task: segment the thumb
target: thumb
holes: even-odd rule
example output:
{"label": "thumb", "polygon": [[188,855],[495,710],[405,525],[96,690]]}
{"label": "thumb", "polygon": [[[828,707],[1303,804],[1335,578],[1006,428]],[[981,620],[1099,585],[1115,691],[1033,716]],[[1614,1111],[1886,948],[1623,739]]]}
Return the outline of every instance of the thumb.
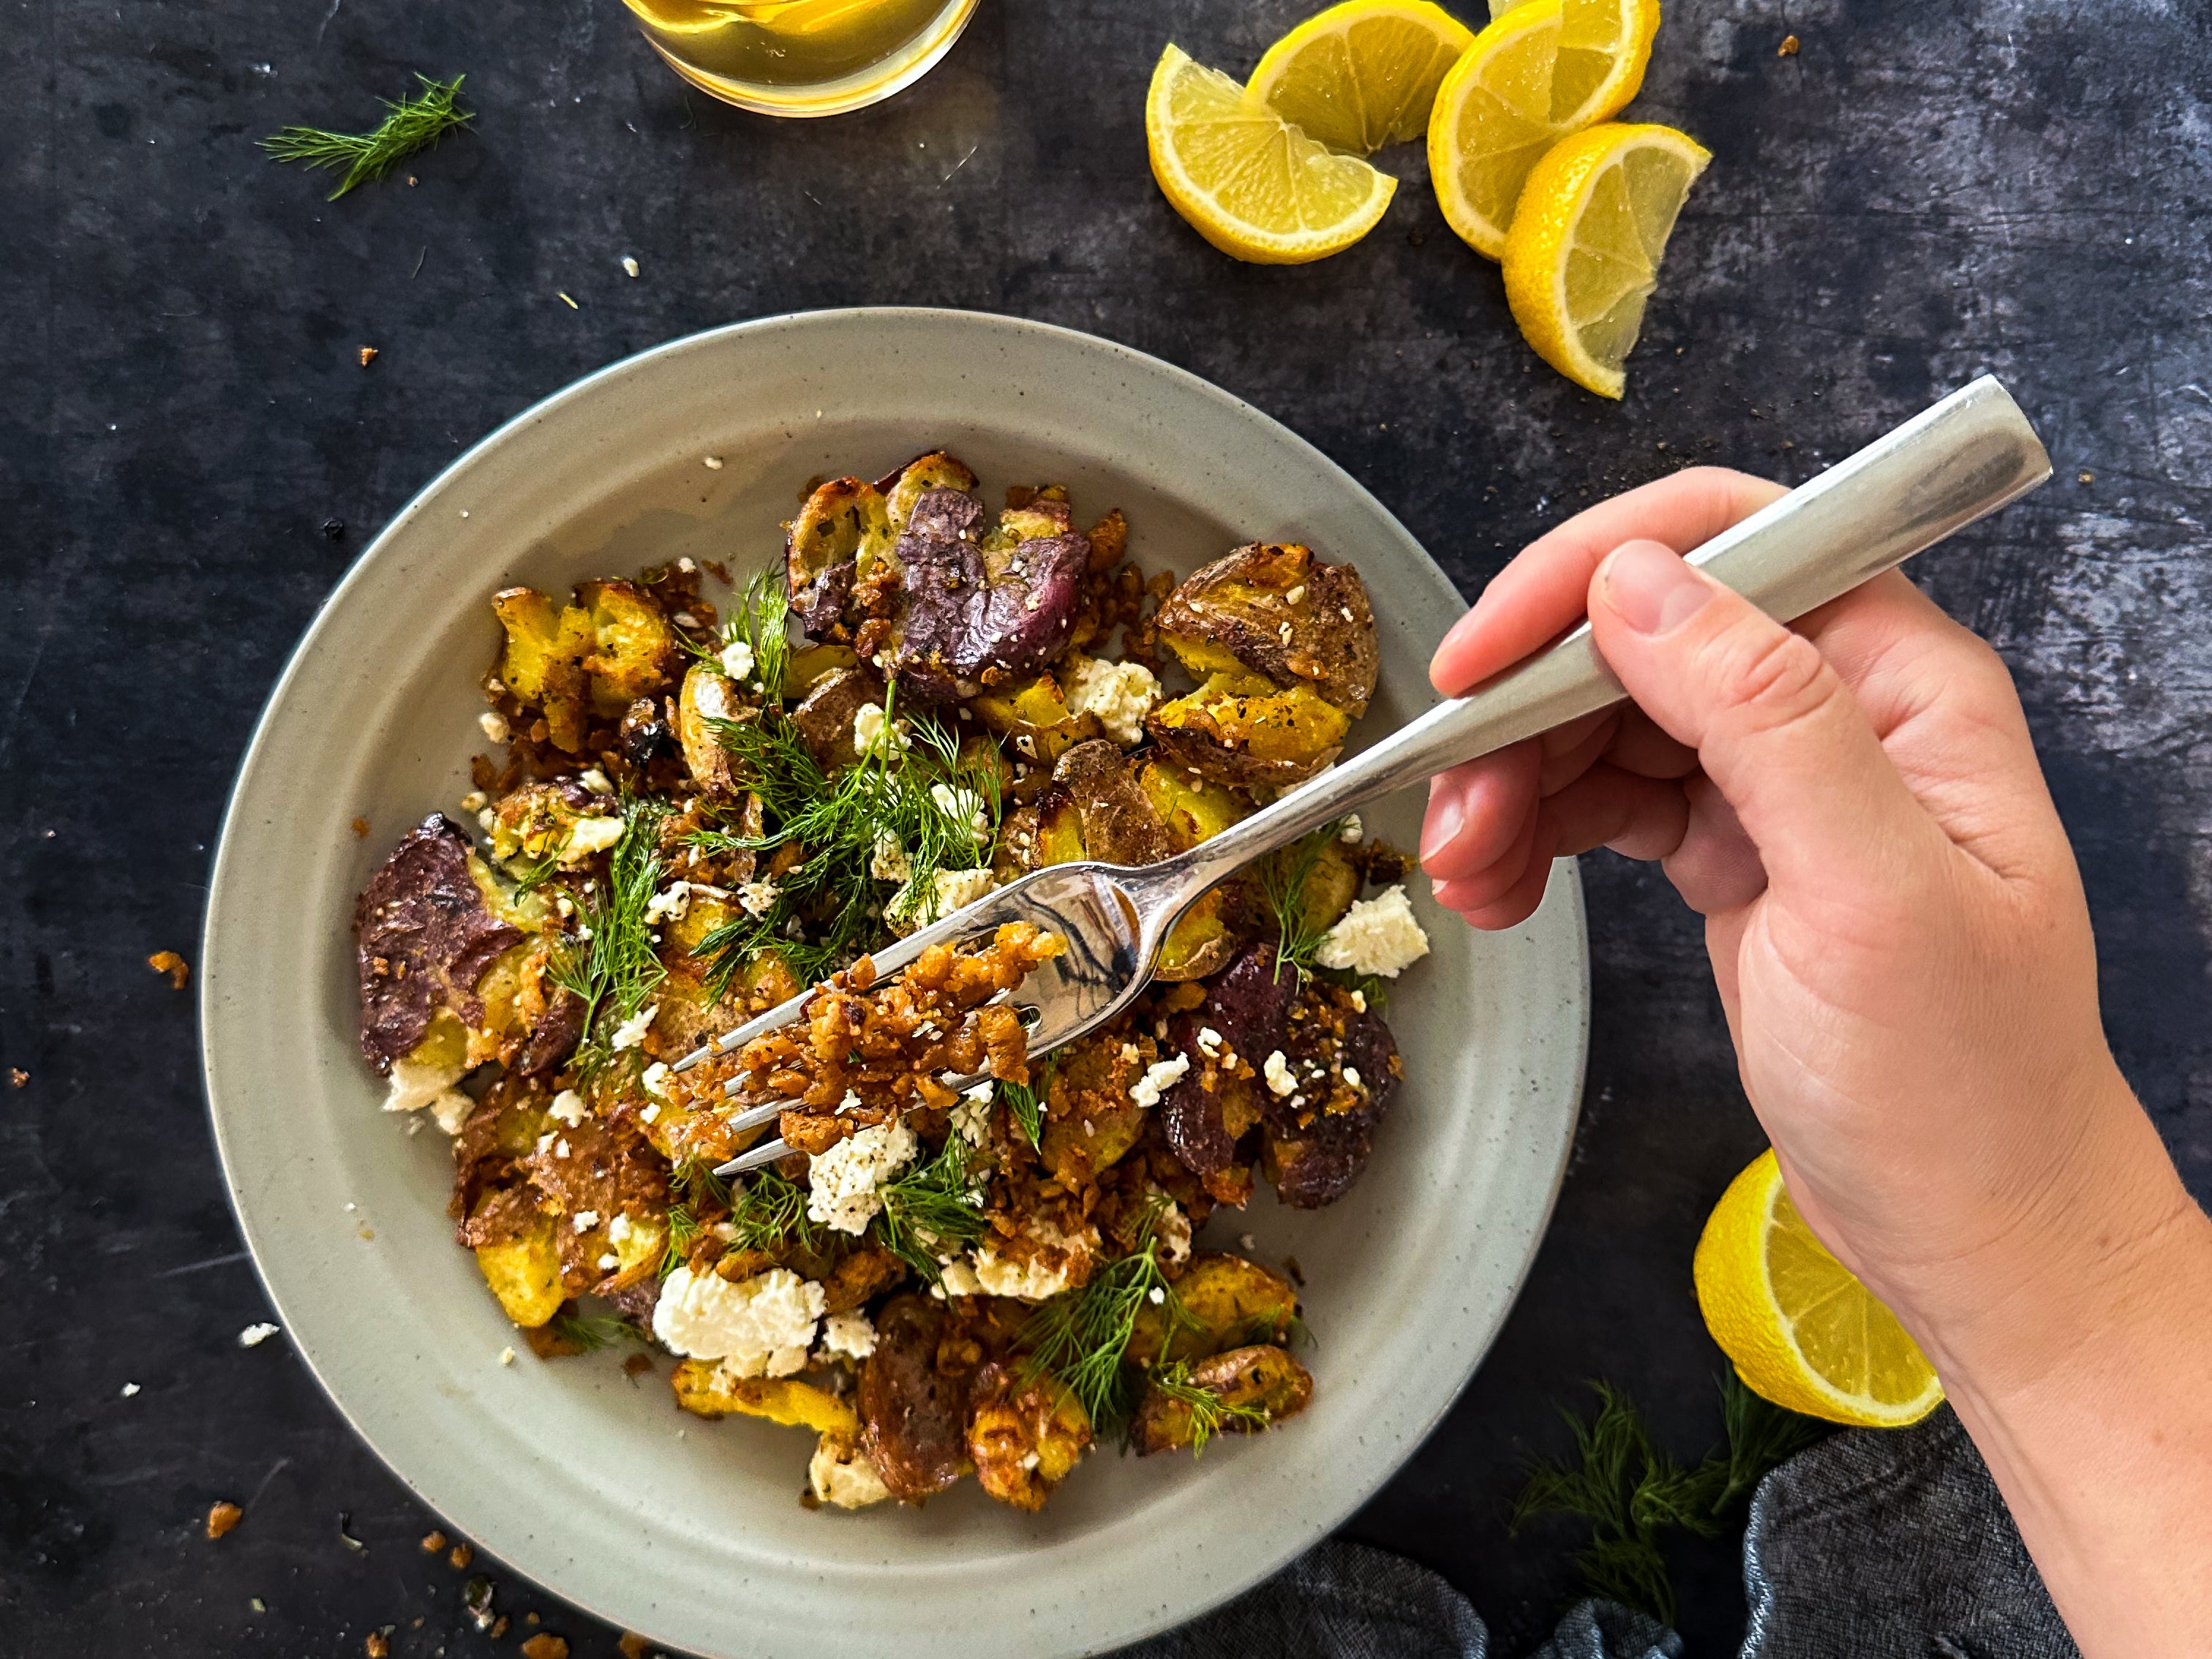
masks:
{"label": "thumb", "polygon": [[1618,547],[1595,574],[1588,608],[1597,646],[1637,703],[1672,737],[1698,751],[1702,769],[1732,808],[1778,886],[1893,885],[1935,827],[1906,787],[1849,689],[1812,641],[1790,630],[1659,543],[1639,539]]}

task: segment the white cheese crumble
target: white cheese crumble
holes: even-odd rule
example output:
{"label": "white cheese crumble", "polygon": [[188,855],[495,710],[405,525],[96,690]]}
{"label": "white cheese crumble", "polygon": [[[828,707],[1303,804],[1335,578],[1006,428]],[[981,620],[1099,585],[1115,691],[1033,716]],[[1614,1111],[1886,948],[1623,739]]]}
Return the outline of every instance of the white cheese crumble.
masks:
{"label": "white cheese crumble", "polygon": [[1367,1011],[1367,1000],[1363,991],[1355,988],[1349,993],[1350,999],[1356,1012],[1364,1012]]}
{"label": "white cheese crumble", "polygon": [[1346,845],[1358,845],[1364,838],[1364,823],[1357,812],[1346,815],[1338,837],[1340,842]]}
{"label": "white cheese crumble", "polygon": [[712,1273],[696,1274],[687,1266],[678,1267],[664,1281],[653,1317],[653,1335],[672,1351],[685,1356],[720,1360],[725,1370],[738,1376],[787,1376],[804,1368],[826,1299],[823,1286],[779,1267],[732,1284]]}
{"label": "white cheese crumble", "polygon": [[1197,1036],[1197,1045],[1202,1055],[1210,1059],[1218,1059],[1222,1054],[1224,1040],[1218,1032],[1210,1026],[1200,1028]]}
{"label": "white cheese crumble", "polygon": [[902,884],[911,879],[913,872],[911,862],[901,842],[887,832],[879,835],[874,845],[869,872],[875,879]]}
{"label": "white cheese crumble", "polygon": [[609,1243],[618,1251],[643,1232],[627,1213],[617,1213],[608,1224]]}
{"label": "white cheese crumble", "polygon": [[1068,1264],[1048,1265],[1036,1260],[1018,1262],[1004,1260],[987,1246],[975,1252],[974,1274],[983,1293],[1039,1303],[1070,1289],[1071,1274]]}
{"label": "white cheese crumble", "polygon": [[501,1348],[499,1357],[499,1364],[504,1366],[510,1366],[514,1364],[516,1358],[516,1351],[511,1346]]}
{"label": "white cheese crumble", "polygon": [[808,1214],[811,1220],[853,1235],[860,1236],[884,1206],[878,1188],[893,1178],[915,1158],[920,1143],[914,1133],[896,1119],[866,1129],[810,1158]]}
{"label": "white cheese crumble", "polygon": [[736,890],[740,908],[748,914],[757,916],[765,915],[773,907],[780,890],[778,885],[772,878],[763,878],[740,883]]}
{"label": "white cheese crumble", "polygon": [[1316,958],[1322,967],[1392,978],[1429,952],[1429,939],[1413,915],[1403,885],[1394,885],[1376,898],[1355,902],[1347,912],[1323,937]]}
{"label": "white cheese crumble", "polygon": [[456,1086],[466,1066],[458,1062],[447,1065],[417,1061],[404,1057],[392,1061],[383,1109],[392,1112],[410,1112],[429,1108],[441,1131],[457,1135],[476,1103]]}
{"label": "white cheese crumble", "polygon": [[732,680],[742,681],[750,675],[755,666],[755,656],[751,647],[746,640],[739,639],[732,641],[721,651],[719,660],[725,673]]}
{"label": "white cheese crumble", "polygon": [[459,806],[465,812],[473,814],[483,811],[488,804],[488,798],[482,790],[473,790],[460,799]]}
{"label": "white cheese crumble", "polygon": [[624,823],[619,816],[596,816],[580,817],[574,823],[557,854],[559,864],[572,866],[600,852],[612,848],[621,838]]}
{"label": "white cheese crumble", "polygon": [[988,811],[981,797],[972,790],[955,787],[941,782],[932,786],[931,799],[941,812],[955,824],[966,828],[978,842],[987,842],[992,834]]}
{"label": "white cheese crumble", "polygon": [[588,1231],[598,1225],[600,1218],[596,1211],[587,1209],[575,1213],[572,1218],[574,1231],[580,1234]]}
{"label": "white cheese crumble", "polygon": [[879,704],[862,704],[854,713],[853,726],[853,738],[856,750],[865,755],[886,739],[896,748],[903,749],[909,746],[908,739],[894,723],[888,721],[884,709]]}
{"label": "white cheese crumble", "polygon": [[686,880],[678,879],[647,900],[643,919],[646,925],[649,927],[663,921],[680,921],[687,914],[693,884]]}
{"label": "white cheese crumble", "polygon": [[647,1006],[618,1024],[612,1034],[610,1045],[616,1052],[640,1046],[658,1012],[658,1004]]}
{"label": "white cheese crumble", "polygon": [[1163,1206],[1154,1222],[1154,1236],[1164,1260],[1171,1263],[1179,1263],[1188,1260],[1192,1249],[1193,1228],[1189,1218],[1178,1204],[1170,1200]]}
{"label": "white cheese crumble", "polygon": [[1079,655],[1071,656],[1064,668],[1066,702],[1073,715],[1093,714],[1109,736],[1122,747],[1131,747],[1143,741],[1145,717],[1160,699],[1161,690],[1154,674],[1140,664],[1109,662]]}
{"label": "white cheese crumble", "polygon": [[1345,1083],[1352,1087],[1358,1088],[1362,1086],[1361,1076],[1356,1067],[1346,1066],[1342,1068],[1341,1075]]}
{"label": "white cheese crumble", "polygon": [[1138,1107],[1148,1109],[1157,1106],[1164,1091],[1188,1073],[1191,1064],[1189,1055],[1179,1054],[1170,1059],[1152,1063],[1141,1079],[1133,1085],[1128,1092],[1129,1097]]}
{"label": "white cheese crumble", "polygon": [[[941,870],[935,872],[931,890],[911,915],[901,918],[897,925],[911,932],[933,923],[987,895],[995,884],[992,872],[988,868],[967,870]],[[913,884],[911,877],[886,903],[886,915],[896,915],[905,903]]]}
{"label": "white cheese crumble", "polygon": [[641,1079],[641,1086],[649,1094],[666,1097],[665,1083],[671,1069],[665,1062],[656,1061],[645,1068]]}
{"label": "white cheese crumble", "polygon": [[817,1500],[846,1510],[854,1510],[889,1499],[890,1495],[870,1459],[856,1443],[824,1434],[818,1443],[809,1466],[809,1484]]}
{"label": "white cheese crumble", "polygon": [[981,1147],[988,1138],[995,1093],[995,1084],[987,1081],[965,1091],[952,1108],[950,1115],[951,1126],[969,1145]]}
{"label": "white cheese crumble", "polygon": [[621,1265],[620,1255],[611,1253],[601,1255],[598,1261],[598,1269],[603,1273],[611,1273],[618,1269]]}
{"label": "white cheese crumble", "polygon": [[1305,587],[1303,583],[1292,587],[1285,596],[1286,604],[1295,606],[1304,598]]}
{"label": "white cheese crumble", "polygon": [[487,710],[479,714],[477,722],[485,738],[493,744],[504,744],[509,740],[510,730],[507,721],[495,711]]}
{"label": "white cheese crumble", "polygon": [[611,796],[616,793],[614,786],[601,769],[595,767],[585,769],[580,775],[580,781],[587,790],[595,794]]}
{"label": "white cheese crumble", "polygon": [[1279,1097],[1287,1096],[1292,1093],[1297,1085],[1282,1050],[1278,1049],[1270,1053],[1265,1060],[1263,1076],[1269,1090]]}
{"label": "white cheese crumble", "polygon": [[240,1331],[237,1339],[238,1346],[243,1348],[253,1348],[270,1337],[278,1334],[281,1327],[272,1322],[261,1322],[249,1325]]}
{"label": "white cheese crumble", "polygon": [[586,1107],[580,1095],[573,1089],[562,1091],[554,1097],[548,1108],[549,1116],[570,1127],[580,1127],[586,1115]]}
{"label": "white cheese crumble", "polygon": [[869,1357],[876,1345],[876,1332],[866,1312],[856,1311],[830,1313],[823,1322],[819,1348],[823,1354],[860,1359]]}
{"label": "white cheese crumble", "polygon": [[982,1286],[975,1268],[963,1261],[942,1261],[940,1282],[932,1287],[932,1295],[940,1300],[951,1297],[971,1297],[982,1293]]}
{"label": "white cheese crumble", "polygon": [[141,1385],[135,1382],[125,1382],[121,1389],[121,1397],[127,1398],[134,1397],[142,1391]]}

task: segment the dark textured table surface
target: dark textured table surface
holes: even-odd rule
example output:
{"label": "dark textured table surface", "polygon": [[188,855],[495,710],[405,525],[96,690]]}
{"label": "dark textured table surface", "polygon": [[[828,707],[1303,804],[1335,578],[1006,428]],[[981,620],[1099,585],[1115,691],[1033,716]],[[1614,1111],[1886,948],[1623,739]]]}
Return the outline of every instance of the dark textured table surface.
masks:
{"label": "dark textured table surface", "polygon": [[[674,335],[765,313],[874,301],[1000,310],[1093,331],[1192,368],[1286,421],[1366,482],[1469,592],[1536,530],[1594,498],[1700,459],[1800,478],[1984,368],[2005,376],[2045,434],[2059,480],[1923,564],[1920,579],[2012,663],[2088,878],[2117,1048],[2200,1197],[2212,1194],[2212,1045],[2203,1015],[2212,887],[2212,668],[2203,520],[2212,507],[2212,52],[2204,4],[2053,0],[1673,0],[1638,113],[1686,127],[1717,155],[1680,226],[1621,407],[1587,397],[1535,363],[1509,323],[1497,273],[1449,234],[1409,149],[1406,185],[1378,231],[1334,260],[1289,270],[1240,267],[1200,243],[1157,195],[1145,165],[1141,96],[1165,39],[1241,75],[1304,0],[990,0],[945,65],[890,106],[825,125],[779,125],[686,99],[610,0],[14,3],[0,73],[0,544],[9,627],[0,653],[0,1066],[27,1079],[0,1094],[0,1258],[9,1263],[0,1354],[0,1652],[357,1654],[368,1629],[395,1622],[399,1654],[491,1652],[459,1610],[460,1575],[416,1548],[434,1522],[349,1433],[281,1339],[244,1351],[235,1335],[265,1310],[219,1182],[197,1074],[194,1001],[146,968],[151,951],[192,952],[223,795],[258,709],[298,634],[367,538],[464,445],[572,378]],[[1569,1532],[1504,1527],[1522,1457],[1563,1439],[1549,1406],[1596,1375],[1626,1385],[1689,1455],[1717,1434],[1712,1350],[1691,1300],[1688,1258],[1705,1210],[1761,1140],[1741,1095],[1694,923],[1656,876],[1601,854],[1587,863],[1595,1013],[1585,1116],[1557,1220],[1504,1337],[1446,1425],[1348,1530],[1437,1565],[1474,1597],[1509,1655],[1524,1651],[1567,1594]],[[252,145],[283,122],[362,125],[418,70],[467,74],[477,125],[397,179],[336,204]],[[1730,1540],[1678,1558],[1692,1652],[1729,1651],[1743,1615]],[[584,1654],[611,1653],[614,1636],[490,1565],[503,1607],[538,1613]],[[246,1522],[218,1547],[199,1535],[211,1499],[245,1503]]]}

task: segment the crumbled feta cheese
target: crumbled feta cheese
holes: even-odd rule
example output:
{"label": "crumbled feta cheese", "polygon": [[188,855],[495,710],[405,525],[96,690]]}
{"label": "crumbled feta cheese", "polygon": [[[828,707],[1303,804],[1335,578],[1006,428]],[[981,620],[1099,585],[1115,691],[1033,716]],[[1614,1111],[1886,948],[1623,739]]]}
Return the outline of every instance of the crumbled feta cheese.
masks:
{"label": "crumbled feta cheese", "polygon": [[[898,925],[916,932],[987,895],[995,884],[992,872],[988,869],[936,871],[931,889],[912,916],[902,917]],[[913,884],[911,877],[886,902],[886,915],[896,915],[906,902]]]}
{"label": "crumbled feta cheese", "polygon": [[580,775],[580,781],[587,790],[595,794],[611,796],[616,793],[613,785],[600,768],[588,768]]}
{"label": "crumbled feta cheese", "polygon": [[1304,598],[1305,588],[1304,584],[1299,584],[1288,591],[1285,597],[1286,604],[1294,606]]}
{"label": "crumbled feta cheese", "polygon": [[1066,702],[1073,715],[1093,714],[1109,736],[1121,747],[1131,747],[1143,741],[1145,717],[1160,699],[1161,690],[1154,675],[1140,663],[1113,663],[1073,654],[1064,665]]}
{"label": "crumbled feta cheese", "polygon": [[460,799],[459,806],[463,811],[473,814],[481,811],[488,804],[488,798],[482,790],[473,790]]}
{"label": "crumbled feta cheese", "polygon": [[875,879],[902,884],[911,879],[913,872],[911,862],[902,845],[896,836],[886,832],[879,835],[874,845],[869,872]]}
{"label": "crumbled feta cheese", "polygon": [[696,629],[700,626],[698,619],[688,611],[680,611],[676,612],[672,619],[678,627],[689,629]]}
{"label": "crumbled feta cheese", "polygon": [[664,920],[673,921],[682,920],[687,912],[693,884],[685,880],[678,879],[647,900],[643,919],[646,925],[650,927]]}
{"label": "crumbled feta cheese", "polygon": [[1278,1049],[1269,1053],[1263,1067],[1263,1076],[1269,1090],[1278,1097],[1289,1096],[1297,1088],[1296,1080],[1281,1050]]}
{"label": "crumbled feta cheese", "polygon": [[601,1255],[598,1262],[598,1269],[603,1273],[611,1273],[618,1269],[621,1265],[620,1255],[611,1253]]}
{"label": "crumbled feta cheese", "polygon": [[855,1311],[832,1313],[825,1317],[821,1329],[820,1347],[822,1353],[862,1360],[869,1356],[876,1346],[876,1332],[866,1312]]}
{"label": "crumbled feta cheese", "polygon": [[600,1218],[597,1211],[586,1209],[575,1213],[572,1218],[574,1228],[577,1233],[584,1233],[597,1226]]}
{"label": "crumbled feta cheese", "polygon": [[724,464],[722,459],[717,456],[709,455],[702,458],[704,465],[709,470],[720,470]]}
{"label": "crumbled feta cheese", "polygon": [[1248,1253],[1257,1249],[1256,1236],[1252,1233],[1247,1232],[1239,1236],[1239,1246]]}
{"label": "crumbled feta cheese", "polygon": [[642,1121],[648,1125],[655,1123],[661,1113],[661,1104],[656,1102],[648,1104],[640,1115]]}
{"label": "crumbled feta cheese", "polygon": [[982,1287],[975,1270],[967,1261],[956,1260],[942,1263],[940,1282],[932,1287],[932,1294],[941,1300],[950,1297],[971,1297],[982,1293]]}
{"label": "crumbled feta cheese", "polygon": [[428,1107],[441,1129],[450,1135],[458,1133],[476,1104],[457,1085],[466,1067],[458,1061],[444,1065],[402,1058],[392,1061],[383,1109],[392,1112],[411,1112]]}
{"label": "crumbled feta cheese", "polygon": [[554,1097],[548,1108],[549,1115],[569,1127],[580,1127],[587,1111],[580,1093],[573,1090],[562,1090]]}
{"label": "crumbled feta cheese", "polygon": [[739,638],[726,645],[720,654],[720,661],[724,672],[732,680],[742,681],[751,674],[755,666],[755,655],[750,642]]}
{"label": "crumbled feta cheese", "polygon": [[477,819],[480,830],[488,836],[493,833],[496,821],[496,814],[488,805],[477,812]]}
{"label": "crumbled feta cheese", "polygon": [[564,1138],[556,1140],[554,1149],[555,1155],[557,1158],[565,1159],[570,1156],[569,1142]]}
{"label": "crumbled feta cheese", "polygon": [[1171,1264],[1188,1261],[1192,1251],[1193,1228],[1189,1218],[1178,1204],[1170,1200],[1164,1205],[1154,1221],[1154,1236],[1164,1258]]}
{"label": "crumbled feta cheese", "polygon": [[1071,1288],[1073,1261],[1050,1264],[1036,1258],[1019,1262],[1006,1261],[988,1245],[978,1249],[974,1258],[974,1275],[982,1292],[1032,1302],[1042,1302]]}
{"label": "crumbled feta cheese", "polygon": [[1278,631],[1280,641],[1286,645],[1291,641],[1293,631],[1291,624],[1287,621],[1279,625]]}
{"label": "crumbled feta cheese", "polygon": [[1147,1299],[1154,1305],[1162,1305],[1166,1297],[1163,1288],[1156,1285],[1148,1293]]}
{"label": "crumbled feta cheese", "polygon": [[996,1085],[988,1081],[965,1091],[952,1108],[950,1115],[952,1128],[972,1146],[981,1146],[988,1138]]}
{"label": "crumbled feta cheese", "polygon": [[855,1441],[823,1434],[810,1462],[808,1475],[811,1490],[817,1501],[846,1510],[854,1510],[886,1500],[891,1496],[869,1457]]}
{"label": "crumbled feta cheese", "polygon": [[914,1159],[920,1146],[915,1134],[895,1119],[865,1129],[810,1158],[808,1214],[811,1220],[857,1237],[884,1206],[878,1187],[892,1179]]}
{"label": "crumbled feta cheese", "polygon": [[853,726],[853,735],[855,749],[865,755],[886,739],[898,749],[909,747],[908,740],[895,724],[888,721],[884,709],[879,704],[862,704],[854,713]]}
{"label": "crumbled feta cheese", "polygon": [[650,1094],[659,1095],[665,1097],[665,1082],[671,1069],[665,1062],[656,1061],[645,1068],[641,1079],[641,1086]]}
{"label": "crumbled feta cheese", "polygon": [[1364,823],[1357,812],[1346,815],[1338,837],[1340,842],[1346,845],[1358,845],[1364,838]]}
{"label": "crumbled feta cheese", "polygon": [[1197,1036],[1197,1045],[1202,1055],[1210,1059],[1218,1059],[1221,1054],[1224,1040],[1218,1032],[1210,1026],[1200,1028]]}
{"label": "crumbled feta cheese", "polygon": [[1429,939],[1413,915],[1403,885],[1394,885],[1375,899],[1357,901],[1322,939],[1315,959],[1322,967],[1391,978],[1429,952]]}
{"label": "crumbled feta cheese", "polygon": [[1191,1063],[1188,1054],[1178,1054],[1171,1058],[1152,1063],[1143,1077],[1132,1085],[1128,1092],[1130,1100],[1139,1107],[1148,1109],[1157,1106],[1164,1091],[1188,1073]]}
{"label": "crumbled feta cheese", "polygon": [[511,1366],[515,1363],[516,1351],[510,1346],[503,1347],[499,1355],[499,1364],[503,1366]]}
{"label": "crumbled feta cheese", "polygon": [[[687,556],[680,557],[677,562],[678,570],[686,574],[696,574],[698,567],[693,559]],[[634,269],[635,261],[627,258],[623,262],[625,270],[633,275],[636,274]]]}
{"label": "crumbled feta cheese", "polygon": [[780,891],[778,885],[772,878],[763,877],[738,884],[737,893],[740,908],[748,914],[757,916],[765,915],[773,907]]}
{"label": "crumbled feta cheese", "polygon": [[737,1376],[787,1376],[804,1368],[826,1299],[823,1286],[778,1267],[732,1284],[711,1272],[701,1275],[685,1266],[678,1267],[663,1282],[653,1317],[653,1334],[672,1351],[684,1356],[721,1360],[723,1370]]}
{"label": "crumbled feta cheese", "polygon": [[600,852],[612,848],[621,838],[624,823],[619,816],[595,816],[578,818],[572,825],[558,853],[556,860],[564,866],[572,866]]}
{"label": "crumbled feta cheese", "polygon": [[1350,999],[1356,1012],[1364,1012],[1367,1011],[1367,1000],[1363,991],[1355,988],[1349,993]]}
{"label": "crumbled feta cheese", "polygon": [[620,1249],[641,1235],[644,1230],[639,1228],[627,1213],[617,1213],[608,1224],[609,1243],[617,1249]]}
{"label": "crumbled feta cheese", "polygon": [[1356,1067],[1347,1066],[1343,1067],[1341,1074],[1344,1080],[1350,1086],[1356,1088],[1361,1087],[1361,1077]]}
{"label": "crumbled feta cheese", "polygon": [[133,1397],[141,1392],[141,1385],[134,1382],[127,1382],[121,1389],[121,1397],[127,1398]]}
{"label": "crumbled feta cheese", "polygon": [[507,721],[495,711],[487,710],[478,715],[478,725],[486,738],[493,744],[504,744],[509,740],[510,730]]}
{"label": "crumbled feta cheese", "polygon": [[237,1339],[238,1346],[243,1348],[252,1348],[258,1346],[270,1337],[278,1334],[281,1327],[272,1322],[260,1322],[249,1325],[240,1331]]}
{"label": "crumbled feta cheese", "polygon": [[538,1155],[543,1155],[550,1150],[556,1138],[555,1133],[550,1132],[542,1135],[538,1139],[535,1150]]}
{"label": "crumbled feta cheese", "polygon": [[955,787],[941,782],[932,786],[931,799],[942,812],[957,825],[965,826],[979,843],[990,839],[991,827],[988,814],[982,799],[972,790]]}
{"label": "crumbled feta cheese", "polygon": [[658,1005],[650,1005],[618,1024],[611,1037],[611,1047],[617,1051],[635,1048],[641,1044],[658,1012]]}
{"label": "crumbled feta cheese", "polygon": [[857,1109],[863,1103],[855,1091],[848,1087],[843,1097],[836,1109],[836,1114],[843,1114]]}

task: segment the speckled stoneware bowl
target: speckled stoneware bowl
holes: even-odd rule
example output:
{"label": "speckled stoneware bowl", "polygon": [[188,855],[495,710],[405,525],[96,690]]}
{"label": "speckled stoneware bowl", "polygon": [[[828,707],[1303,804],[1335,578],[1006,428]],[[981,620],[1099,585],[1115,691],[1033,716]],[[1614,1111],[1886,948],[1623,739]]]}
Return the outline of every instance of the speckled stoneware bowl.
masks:
{"label": "speckled stoneware bowl", "polygon": [[[749,573],[781,556],[781,529],[817,475],[877,475],[933,446],[965,458],[994,494],[1010,482],[1064,481],[1081,516],[1123,507],[1141,564],[1184,571],[1251,538],[1300,539],[1364,574],[1382,630],[1382,687],[1354,738],[1383,734],[1433,701],[1424,665],[1460,603],[1447,580],[1392,516],[1342,471],[1278,423],[1190,374],[1097,338],[998,316],[861,309],[765,319],[676,342],[594,374],[526,412],[459,460],[397,516],[333,594],[283,674],[245,759],[216,858],[201,977],[206,1075],[217,1140],[242,1229],[291,1340],[357,1431],[451,1525],[547,1589],[672,1648],[752,1659],[877,1650],[971,1659],[1096,1652],[1171,1626],[1255,1583],[1323,1536],[1377,1490],[1445,1413],[1492,1340],[1526,1273],[1554,1200],[1575,1120],[1586,1043],[1587,952],[1577,882],[1564,865],[1536,917],[1511,933],[1479,937],[1415,896],[1435,947],[1390,1001],[1407,1076],[1364,1180],[1332,1209],[1295,1213],[1262,1191],[1246,1212],[1221,1212],[1205,1237],[1303,1264],[1315,1403],[1280,1431],[1188,1457],[1094,1455],[1035,1516],[989,1503],[971,1481],[921,1509],[810,1512],[799,1503],[812,1437],[754,1420],[711,1424],[678,1412],[661,1374],[635,1385],[611,1352],[549,1364],[499,1358],[518,1340],[448,1224],[446,1137],[379,1110],[381,1087],[357,1052],[351,918],[356,893],[404,829],[461,796],[498,630],[485,599],[514,582],[550,588],[687,553]],[[1371,827],[1412,846],[1420,804],[1409,794],[1367,814]]]}

